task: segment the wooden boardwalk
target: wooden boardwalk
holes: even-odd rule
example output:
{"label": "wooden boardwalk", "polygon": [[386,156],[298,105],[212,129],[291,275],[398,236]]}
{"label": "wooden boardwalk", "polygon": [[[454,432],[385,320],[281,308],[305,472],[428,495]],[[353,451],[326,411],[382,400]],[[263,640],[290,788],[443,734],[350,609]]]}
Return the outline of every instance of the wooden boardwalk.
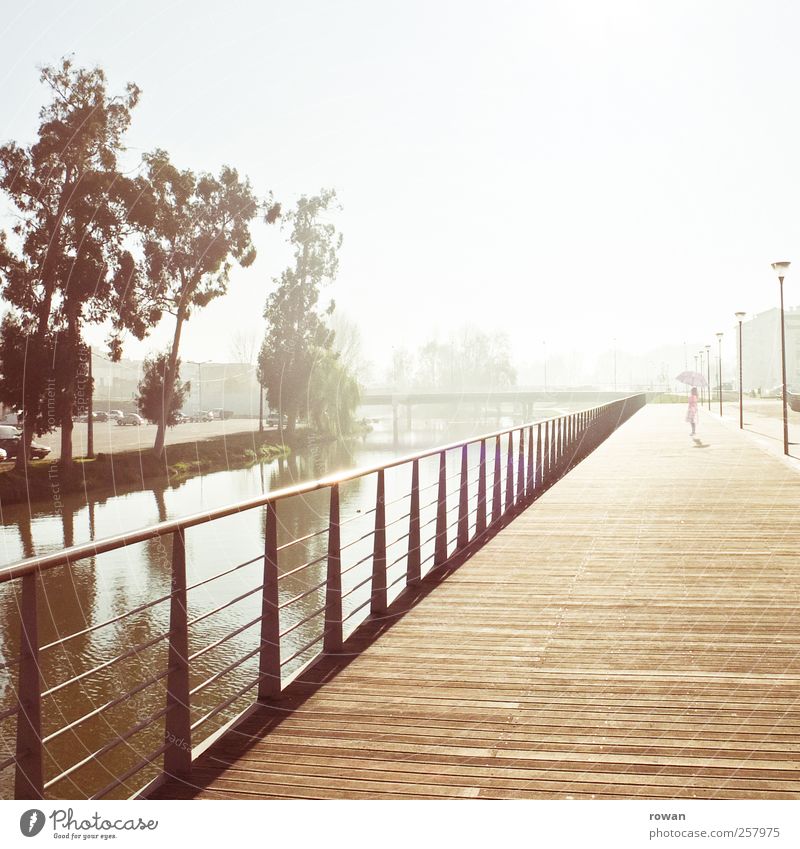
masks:
{"label": "wooden boardwalk", "polygon": [[704,418],[699,445],[689,437],[680,407],[658,406],[642,409],[601,447],[465,563],[362,636],[346,643],[344,657],[324,660],[276,707],[261,707],[199,759],[189,783],[171,781],[154,792],[153,798],[475,798],[800,798],[800,519],[800,473],[765,453],[736,431]]}

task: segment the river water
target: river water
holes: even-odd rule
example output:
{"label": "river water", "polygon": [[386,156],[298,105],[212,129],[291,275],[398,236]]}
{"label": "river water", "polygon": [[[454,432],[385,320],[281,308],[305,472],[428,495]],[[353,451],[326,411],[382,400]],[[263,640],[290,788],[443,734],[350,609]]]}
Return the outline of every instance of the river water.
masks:
{"label": "river water", "polygon": [[[43,574],[39,599],[40,646],[76,636],[42,651],[44,735],[49,735],[83,717],[87,719],[46,743],[45,780],[51,780],[80,762],[87,763],[46,790],[51,798],[85,798],[101,790],[163,743],[163,718],[147,724],[165,705],[164,678],[143,686],[166,668],[169,604],[164,602],[116,619],[170,593],[170,540],[164,539],[131,546]],[[310,446],[282,460],[202,475],[177,485],[61,498],[61,504],[12,505],[3,509],[0,555],[4,563],[231,503],[347,468],[373,466],[406,454],[519,423],[513,419],[472,415],[419,419],[395,441],[390,417],[373,418],[373,430],[366,437],[344,443]],[[253,700],[252,690],[218,713],[211,712],[258,676],[257,653],[228,672],[228,667],[253,652],[259,641],[260,587],[263,575],[264,510],[260,508],[190,529],[185,537],[188,585],[202,584],[189,592],[191,675],[194,745],[211,734]],[[283,675],[288,676],[320,649],[303,647],[322,633],[324,590],[329,492],[324,490],[278,503],[279,544],[310,537],[281,551],[278,565],[282,575],[310,562],[307,568],[280,581]],[[375,475],[341,486],[343,592],[346,635],[368,613],[372,512],[375,502]],[[389,598],[402,590],[407,527],[410,466],[386,473],[387,528],[389,581],[400,579]],[[0,712],[15,705],[16,664],[19,648],[19,580],[0,585]],[[437,467],[435,458],[420,464],[423,540],[432,535]],[[160,759],[108,793],[109,798],[128,796],[157,773]],[[14,752],[15,717],[0,721],[0,763]],[[0,772],[0,799],[13,794],[13,766]],[[450,491],[456,483],[459,459],[452,451],[447,470]],[[563,405],[537,411],[542,418],[572,411]],[[141,724],[143,729],[120,742],[119,735]],[[431,540],[422,549],[423,560],[433,552]],[[455,503],[450,505],[448,524],[455,520]],[[470,467],[477,463],[477,447],[470,454]],[[82,680],[80,674],[102,667]]]}

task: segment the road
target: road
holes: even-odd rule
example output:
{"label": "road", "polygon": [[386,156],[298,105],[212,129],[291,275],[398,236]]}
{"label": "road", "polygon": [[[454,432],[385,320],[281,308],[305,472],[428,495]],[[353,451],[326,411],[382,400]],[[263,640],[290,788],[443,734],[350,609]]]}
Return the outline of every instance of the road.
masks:
{"label": "road", "polygon": [[[156,434],[156,425],[148,424],[140,426],[120,426],[113,422],[94,422],[94,453],[109,453],[152,448]],[[215,436],[258,430],[258,419],[229,419],[229,420],[200,423],[186,423],[167,429],[166,444],[172,444],[191,442]],[[87,423],[75,423],[73,433],[73,452],[76,457],[86,455]],[[60,428],[34,440],[49,447],[53,450],[47,459],[58,459],[60,455]]]}

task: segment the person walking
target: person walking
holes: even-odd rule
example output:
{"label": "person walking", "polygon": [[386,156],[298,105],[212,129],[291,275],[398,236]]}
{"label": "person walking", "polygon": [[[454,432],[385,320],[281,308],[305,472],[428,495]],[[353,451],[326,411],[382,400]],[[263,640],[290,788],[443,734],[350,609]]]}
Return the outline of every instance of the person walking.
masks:
{"label": "person walking", "polygon": [[698,419],[698,391],[696,387],[692,387],[690,392],[686,417],[686,421],[691,424],[691,434],[693,437],[696,433],[696,426]]}

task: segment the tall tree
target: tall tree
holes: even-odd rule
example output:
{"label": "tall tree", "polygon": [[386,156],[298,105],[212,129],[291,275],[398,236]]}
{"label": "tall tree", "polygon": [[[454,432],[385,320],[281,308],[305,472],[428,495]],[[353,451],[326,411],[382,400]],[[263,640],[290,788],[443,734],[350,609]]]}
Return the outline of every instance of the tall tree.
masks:
{"label": "tall tree", "polygon": [[[109,96],[103,71],[74,68],[70,59],[63,59],[60,65],[41,70],[41,80],[50,88],[53,100],[41,109],[37,142],[26,148],[11,142],[0,147],[0,188],[15,206],[16,222],[12,229],[17,248],[12,250],[6,238],[0,242],[0,275],[3,295],[14,311],[15,321],[3,323],[3,330],[23,343],[28,356],[22,379],[5,369],[0,379],[0,399],[24,410],[23,439],[25,450],[18,453],[17,466],[24,466],[33,435],[54,429],[52,375],[57,365],[63,379],[57,385],[56,413],[62,428],[61,462],[71,463],[71,426],[84,323],[112,320],[111,356],[120,357],[120,334],[128,328],[141,338],[155,316],[146,311],[136,291],[140,280],[137,265],[124,242],[130,226],[145,223],[153,211],[143,181],[122,175],[117,164],[132,111],[139,99],[139,88],[129,83],[123,96]],[[49,352],[49,364],[40,361],[44,351]]]}
{"label": "tall tree", "polygon": [[[251,239],[250,224],[260,208],[248,180],[240,178],[236,170],[226,166],[222,168],[219,177],[177,169],[162,149],[145,156],[148,177],[155,199],[155,215],[153,227],[145,246],[148,276],[158,295],[159,308],[173,316],[175,323],[164,379],[165,389],[164,410],[170,410],[170,395],[175,384],[182,328],[195,311],[226,293],[233,261],[244,267],[251,265],[257,255]],[[167,422],[163,418],[158,423],[154,451],[158,457],[163,454]],[[281,208],[270,200],[266,205],[266,222],[271,223],[277,219]]]}
{"label": "tall tree", "polygon": [[[176,414],[181,410],[183,403],[191,388],[191,382],[180,382],[180,358],[176,362],[174,381],[170,393],[166,392],[165,378],[169,359],[169,352],[162,352],[146,357],[144,361],[142,377],[138,385],[137,404],[140,414],[153,424],[164,420],[167,426],[174,426],[177,422]],[[169,406],[165,405],[169,398]]]}
{"label": "tall tree", "polygon": [[310,423],[317,433],[331,437],[345,436],[352,432],[361,395],[361,389],[353,369],[347,365],[337,351],[330,349],[320,350],[313,364],[309,377],[307,395],[308,417]]}
{"label": "tall tree", "polygon": [[342,240],[333,223],[325,219],[328,212],[339,208],[334,190],[322,190],[317,196],[300,198],[295,209],[286,215],[286,226],[291,227],[290,241],[294,249],[294,262],[275,281],[278,288],[268,296],[265,308],[266,330],[258,361],[258,379],[267,390],[270,406],[286,416],[288,432],[292,432],[301,413],[307,413],[309,380],[315,360],[332,347],[334,334],[325,322],[334,310],[333,301],[321,314],[319,304],[321,287],[335,279],[338,268],[338,253]]}

